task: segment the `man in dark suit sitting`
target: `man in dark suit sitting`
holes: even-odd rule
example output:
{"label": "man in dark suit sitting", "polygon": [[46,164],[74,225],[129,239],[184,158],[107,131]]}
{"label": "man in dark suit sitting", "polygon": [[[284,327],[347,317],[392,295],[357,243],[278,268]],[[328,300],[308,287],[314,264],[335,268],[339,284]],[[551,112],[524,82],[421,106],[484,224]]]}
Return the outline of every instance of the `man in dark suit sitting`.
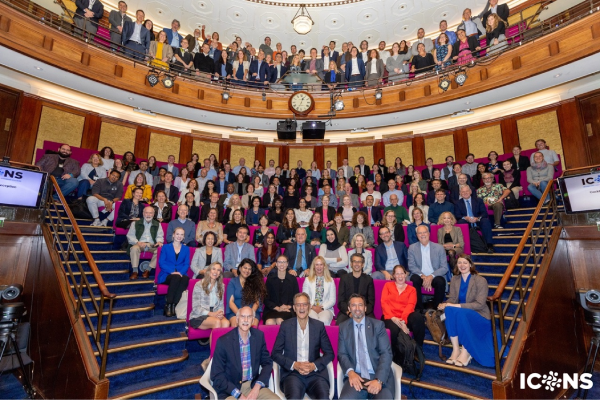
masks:
{"label": "man in dark suit sitting", "polygon": [[[336,318],[337,326],[351,318],[351,311],[348,305],[351,294],[358,294],[362,296],[366,299],[366,316],[373,318],[373,312],[375,300],[375,292],[373,278],[367,274],[363,273],[363,269],[365,262],[363,254],[356,253],[351,256],[350,262],[352,273],[343,275],[340,279],[338,291],[338,303],[339,313]],[[370,255],[367,251],[369,257]]]}
{"label": "man in dark suit sitting", "polygon": [[344,384],[342,388],[338,388],[339,393],[339,399],[393,399],[395,391],[394,378],[391,368],[392,360],[392,352],[390,342],[383,322],[365,316],[365,299],[358,295],[352,295],[349,302],[352,318],[340,325],[338,343],[338,361],[344,375]]}
{"label": "man in dark suit sitting", "polygon": [[280,381],[274,384],[279,384],[284,394],[287,399],[303,399],[306,393],[311,399],[328,399],[330,386],[328,379],[327,365],[334,360],[333,349],[323,323],[307,316],[310,310],[310,297],[305,293],[299,293],[294,296],[293,305],[296,316],[282,322],[272,352],[273,361],[280,365]]}
{"label": "man in dark suit sitting", "polygon": [[494,248],[493,246],[492,229],[487,210],[482,200],[476,197],[472,197],[472,192],[470,187],[466,185],[460,188],[460,198],[455,205],[455,212],[454,214],[458,224],[468,224],[472,227],[477,228],[481,231],[488,247],[488,253],[493,253]]}
{"label": "man in dark suit sitting", "polygon": [[172,172],[166,172],[164,178],[164,183],[157,184],[154,190],[154,194],[161,190],[164,191],[167,196],[168,200],[172,203],[176,204],[179,198],[179,191],[177,187],[172,184],[174,178]]}
{"label": "man in dark suit sitting", "polygon": [[255,315],[251,307],[242,307],[237,313],[238,327],[219,338],[215,347],[210,374],[212,385],[217,393],[219,400],[231,397],[237,398],[266,399],[279,400],[279,397],[267,388],[272,370],[272,360],[267,349],[263,332],[250,327]]}
{"label": "man in dark suit sitting", "polygon": [[224,216],[223,206],[219,204],[220,195],[216,192],[211,193],[210,201],[208,204],[202,205],[201,210],[200,220],[207,220],[210,209],[215,208],[217,211],[217,221],[221,222]]}
{"label": "man in dark suit sitting", "polygon": [[372,273],[373,279],[388,280],[393,280],[392,274],[393,268],[397,265],[407,266],[407,249],[404,243],[392,240],[389,228],[385,227],[381,227],[379,231],[380,243],[376,248],[375,257],[375,267],[376,271]]}
{"label": "man in dark suit sitting", "polygon": [[364,212],[367,216],[368,222],[367,220],[369,226],[380,226],[382,219],[381,207],[373,205],[374,199],[372,195],[367,195],[365,202],[366,202],[366,206],[358,210]]}
{"label": "man in dark suit sitting", "polygon": [[450,197],[450,201],[455,204],[459,201],[460,197],[460,186],[466,185],[470,187],[472,191],[472,197],[476,197],[475,188],[473,187],[467,174],[462,173],[455,177],[456,176],[451,177],[449,181]]}
{"label": "man in dark suit sitting", "polygon": [[[307,236],[306,230],[303,228],[298,228],[295,233],[295,242],[287,244],[285,249],[284,254],[289,260],[289,264],[290,274],[298,277],[303,276],[304,272],[307,271],[316,255],[316,252],[314,248],[311,244],[306,242]],[[277,273],[274,269],[271,273]]]}

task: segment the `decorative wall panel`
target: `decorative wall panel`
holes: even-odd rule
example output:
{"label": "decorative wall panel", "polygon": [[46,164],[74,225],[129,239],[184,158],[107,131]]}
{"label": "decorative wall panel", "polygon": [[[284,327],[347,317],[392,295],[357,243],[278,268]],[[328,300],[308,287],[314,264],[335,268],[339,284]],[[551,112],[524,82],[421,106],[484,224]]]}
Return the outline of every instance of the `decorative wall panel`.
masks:
{"label": "decorative wall panel", "polygon": [[[209,158],[210,155],[214,153],[218,160],[219,153],[219,149],[220,145],[218,142],[214,142],[198,140],[194,140],[193,145],[192,154],[196,152],[199,156],[199,160],[201,164],[205,158]],[[239,164],[236,162],[232,167]]]}
{"label": "decorative wall panel", "polygon": [[535,141],[539,139],[544,139],[549,147],[557,153],[561,155],[561,161],[564,169],[564,160],[559,125],[556,111],[552,111],[547,113],[537,115],[530,117],[517,120],[517,125],[520,144],[523,150],[535,148]]}
{"label": "decorative wall panel", "polygon": [[239,159],[244,157],[246,161],[245,164],[247,167],[247,172],[250,176],[250,169],[252,168],[255,157],[255,146],[236,145],[232,144],[231,146],[230,159],[229,161],[232,167],[239,165]]}
{"label": "decorative wall panel", "polygon": [[396,157],[400,157],[404,165],[407,166],[413,164],[413,155],[412,140],[407,142],[389,143],[385,144],[385,158],[386,166],[390,166],[394,164]]}
{"label": "decorative wall panel", "polygon": [[453,135],[448,135],[424,140],[425,144],[425,154],[426,158],[432,158],[435,164],[444,163],[447,156],[455,157],[454,146],[454,140]]}
{"label": "decorative wall panel", "polygon": [[314,147],[308,148],[298,148],[290,147],[289,152],[289,164],[290,168],[296,168],[298,160],[302,161],[304,169],[309,169],[311,164],[314,159]]}
{"label": "decorative wall panel", "polygon": [[269,164],[269,160],[274,160],[275,162],[275,167],[279,165],[279,148],[275,147],[266,146],[266,155],[265,160],[266,158],[266,163],[265,168],[268,168]]}
{"label": "decorative wall panel", "polygon": [[503,154],[503,145],[501,127],[499,124],[487,127],[481,129],[473,130],[467,132],[468,137],[469,151],[475,155],[475,158],[487,157],[490,151],[495,151],[499,154]]}
{"label": "decorative wall panel", "polygon": [[98,150],[99,150],[106,146],[111,147],[116,154],[123,154],[128,151],[133,151],[135,146],[136,132],[135,128],[124,126],[106,122],[102,122],[99,139]]}
{"label": "decorative wall panel", "polygon": [[371,167],[374,163],[373,146],[371,145],[369,146],[348,146],[348,161],[349,165],[353,166],[358,165],[358,161],[360,157],[365,157],[365,165]]}
{"label": "decorative wall panel", "polygon": [[179,137],[156,133],[152,131],[150,138],[149,149],[148,156],[154,156],[158,162],[164,162],[168,161],[168,155],[174,155],[177,161],[179,157],[181,138]]}
{"label": "decorative wall panel", "polygon": [[36,149],[42,149],[44,140],[62,143],[66,143],[72,146],[80,147],[85,119],[85,117],[50,107],[44,106],[41,113],[36,142]]}
{"label": "decorative wall panel", "polygon": [[333,170],[337,169],[338,164],[337,155],[337,148],[335,147],[325,147],[324,150],[324,164],[323,169],[326,165],[326,161],[331,161],[332,165],[331,163]]}

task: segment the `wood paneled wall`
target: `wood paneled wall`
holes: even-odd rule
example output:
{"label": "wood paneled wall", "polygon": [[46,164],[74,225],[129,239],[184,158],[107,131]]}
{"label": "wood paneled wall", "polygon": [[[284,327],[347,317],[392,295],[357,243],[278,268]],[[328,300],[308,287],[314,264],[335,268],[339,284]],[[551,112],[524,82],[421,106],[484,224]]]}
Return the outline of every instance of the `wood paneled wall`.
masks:
{"label": "wood paneled wall", "polygon": [[[497,153],[511,152],[516,144],[526,149],[535,147],[533,142],[522,143],[519,138],[528,136],[519,131],[519,126],[532,130],[534,124],[523,122],[545,114],[555,116],[552,133],[562,149],[566,169],[591,165],[591,160],[585,128],[578,99],[572,99],[502,118],[440,132],[425,133],[407,137],[351,143],[329,144],[260,143],[200,136],[189,133],[176,132],[116,119],[21,93],[20,104],[14,136],[9,142],[9,155],[14,161],[31,162],[34,158],[39,132],[48,132],[48,127],[41,127],[43,110],[51,109],[69,113],[84,120],[81,137],[72,144],[91,149],[98,149],[106,144],[106,127],[111,126],[121,134],[124,142],[129,143],[137,157],[146,158],[151,155],[151,149],[156,147],[156,137],[171,136],[178,144],[168,153],[175,154],[181,164],[189,161],[193,152],[201,153],[201,159],[212,153],[217,154],[219,160],[226,158],[235,166],[243,152],[246,157],[252,154],[266,166],[269,159],[276,159],[276,166],[293,161],[294,167],[300,153],[306,169],[314,159],[321,170],[333,153],[337,155],[335,166],[341,165],[343,159],[361,154],[366,156],[369,164],[383,158],[388,161],[402,154],[386,154],[386,149],[403,148],[402,153],[407,160],[406,153],[412,151],[412,165],[424,165],[427,157],[434,156],[440,163],[448,155],[454,155],[456,160],[463,161],[468,152],[477,152],[480,157],[489,148],[475,145],[473,139],[481,140],[480,132],[490,132]],[[349,159],[349,165],[355,165],[358,159]],[[539,131],[539,138],[545,138],[544,132]],[[247,165],[252,165],[252,161],[247,160]],[[313,149],[308,154],[306,149]]]}

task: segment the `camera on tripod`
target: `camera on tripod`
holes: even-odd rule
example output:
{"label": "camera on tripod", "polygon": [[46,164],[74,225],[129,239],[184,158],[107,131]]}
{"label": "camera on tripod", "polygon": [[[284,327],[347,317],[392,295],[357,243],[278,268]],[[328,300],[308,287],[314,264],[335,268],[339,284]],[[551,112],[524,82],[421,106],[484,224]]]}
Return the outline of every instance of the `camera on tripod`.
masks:
{"label": "camera on tripod", "polygon": [[591,326],[595,333],[600,334],[600,291],[593,289],[579,289],[578,292],[577,300],[584,310],[585,320],[587,324]]}

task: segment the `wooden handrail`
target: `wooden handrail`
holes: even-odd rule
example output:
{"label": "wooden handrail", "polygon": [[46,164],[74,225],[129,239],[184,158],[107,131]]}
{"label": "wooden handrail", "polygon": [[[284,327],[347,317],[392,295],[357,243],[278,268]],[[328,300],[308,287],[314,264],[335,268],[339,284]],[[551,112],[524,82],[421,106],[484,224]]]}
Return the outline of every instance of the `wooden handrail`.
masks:
{"label": "wooden handrail", "polygon": [[[515,252],[515,253],[496,290],[492,296],[488,296],[487,300],[493,302],[499,299],[502,295],[512,274],[527,243],[537,221],[539,215],[543,206],[543,201],[540,200],[530,221]],[[551,180],[548,184],[542,196],[543,199],[546,199],[552,189],[554,184],[554,180]],[[535,243],[531,244],[535,246]]]}
{"label": "wooden handrail", "polygon": [[57,194],[70,222],[84,254],[85,258],[88,262],[88,265],[92,273],[102,295],[109,299],[113,299],[117,297],[116,295],[109,292],[93,258],[85,241],[82,233],[79,228],[73,215],[64,197],[54,176],[50,176],[51,181],[56,193]]}

